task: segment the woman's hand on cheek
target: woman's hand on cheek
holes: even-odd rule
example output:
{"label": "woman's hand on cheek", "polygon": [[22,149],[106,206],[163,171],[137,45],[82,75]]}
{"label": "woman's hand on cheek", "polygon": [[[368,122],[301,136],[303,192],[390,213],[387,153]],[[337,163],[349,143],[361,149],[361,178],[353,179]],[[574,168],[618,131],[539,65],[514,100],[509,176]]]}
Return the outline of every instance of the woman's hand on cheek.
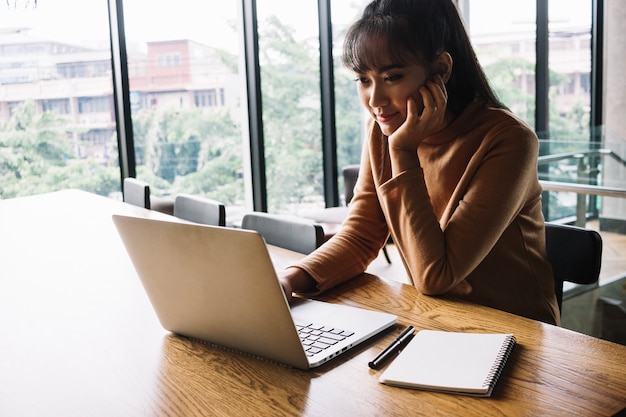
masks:
{"label": "woman's hand on cheek", "polygon": [[416,150],[418,145],[421,140],[419,135],[421,130],[420,121],[421,118],[417,106],[416,100],[412,97],[408,97],[407,102],[407,114],[406,119],[402,125],[400,125],[398,129],[389,136],[389,146],[394,149],[412,151]]}
{"label": "woman's hand on cheek", "polygon": [[423,139],[442,130],[446,125],[447,92],[441,76],[437,75],[433,81],[429,81],[423,86],[419,90],[424,107],[420,115],[415,98],[411,97],[407,98],[407,116],[405,121],[389,138],[389,142],[390,146],[397,149],[414,151]]}
{"label": "woman's hand on cheek", "polygon": [[446,127],[447,123],[446,111],[448,98],[445,83],[440,75],[436,74],[433,80],[427,82],[425,86],[420,91],[422,95],[424,103],[424,110],[422,113],[422,118],[428,121],[426,129],[428,130],[429,135],[436,133]]}

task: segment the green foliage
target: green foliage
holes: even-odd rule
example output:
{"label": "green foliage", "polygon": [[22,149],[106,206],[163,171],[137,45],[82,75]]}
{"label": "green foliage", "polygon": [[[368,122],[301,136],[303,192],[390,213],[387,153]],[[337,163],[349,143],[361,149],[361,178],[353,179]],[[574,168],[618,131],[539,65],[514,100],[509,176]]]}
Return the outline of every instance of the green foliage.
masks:
{"label": "green foliage", "polygon": [[533,126],[535,117],[534,112],[534,91],[528,92],[523,91],[519,85],[520,76],[524,74],[534,76],[534,64],[522,58],[515,57],[501,59],[490,65],[486,65],[484,68],[485,73],[491,85],[499,99],[517,115]]}
{"label": "green foliage", "polygon": [[221,156],[213,160],[203,168],[198,171],[177,179],[175,184],[175,188],[191,194],[200,195],[222,202],[228,205],[241,205],[243,201],[244,191],[244,184],[240,169],[241,165],[241,159],[240,155],[231,155],[223,157]]}
{"label": "green foliage", "polygon": [[70,188],[82,189],[105,195],[120,189],[119,168],[101,166],[91,159],[79,159],[74,150],[74,145],[66,128],[67,121],[47,111],[37,117],[34,103],[28,100],[17,107],[11,120],[0,129],[0,199],[36,194]]}
{"label": "green foliage", "polygon": [[222,109],[203,110],[199,108],[193,108],[178,110],[165,108],[158,110],[141,110],[133,118],[135,146],[138,164],[137,169],[137,176],[150,184],[155,195],[186,193],[201,195],[222,201],[226,204],[235,204],[243,199],[243,182],[241,173],[242,161],[241,138],[240,128],[236,125],[226,110]]}
{"label": "green foliage", "polygon": [[297,211],[297,205],[307,197],[323,195],[323,176],[321,143],[321,121],[319,75],[319,50],[316,38],[299,43],[292,37],[293,30],[279,22],[274,16],[263,23],[260,35],[262,96],[268,204],[270,212]]}
{"label": "green foliage", "polygon": [[[303,41],[293,38],[294,30],[273,17],[260,24],[260,51],[264,140],[269,211],[296,213],[313,199],[318,205],[323,194],[323,171],[318,38]],[[206,196],[230,205],[242,205],[244,198],[244,151],[241,127],[228,110],[211,108],[149,108],[134,112],[132,121],[138,177],[150,183],[154,195],[189,193]],[[120,175],[116,156],[118,146],[114,136],[106,147],[111,166],[80,155],[79,131],[72,131],[68,121],[47,112],[36,116],[35,103],[27,102],[17,107],[11,120],[0,128],[0,199],[70,188],[78,188],[109,196],[120,191]],[[342,71],[340,59],[335,58],[335,94],[338,167],[359,162],[364,134],[363,127],[364,113],[351,78]],[[520,87],[520,75],[534,75],[534,64],[517,58],[505,58],[485,67],[485,71],[501,100],[528,123],[534,125],[534,91],[523,91]],[[562,142],[564,151],[568,143],[589,140],[589,114],[579,102],[569,114],[561,115],[553,105],[550,109],[550,135],[553,140]],[[216,56],[232,73],[237,73],[237,57],[226,51],[216,51]],[[563,74],[550,73],[552,86],[568,81]]]}
{"label": "green foliage", "polygon": [[362,151],[363,141],[365,134],[363,124],[364,111],[361,104],[353,80],[345,76],[337,76],[341,73],[335,69],[335,91],[337,150],[337,161],[340,191],[340,194],[344,194],[341,168],[346,165],[359,163]]}

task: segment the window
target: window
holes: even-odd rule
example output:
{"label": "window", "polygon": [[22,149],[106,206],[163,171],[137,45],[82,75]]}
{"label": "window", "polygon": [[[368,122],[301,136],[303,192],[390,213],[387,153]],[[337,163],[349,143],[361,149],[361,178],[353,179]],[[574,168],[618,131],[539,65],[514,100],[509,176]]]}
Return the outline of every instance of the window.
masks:
{"label": "window", "polygon": [[70,114],[69,103],[69,99],[54,99],[50,100],[41,100],[41,110],[45,112],[45,111],[49,111],[59,115],[66,114]]}
{"label": "window", "polygon": [[[59,63],[57,66],[57,72],[59,77],[64,78],[77,78],[98,77],[109,76],[111,72],[111,66],[110,57],[108,61],[98,61],[98,60],[87,62],[77,62]],[[110,53],[106,50],[98,51],[97,53],[105,56]],[[89,52],[93,54],[94,50]]]}
{"label": "window", "polygon": [[[224,104],[222,100],[223,96],[224,95],[220,95],[220,100],[218,103],[218,97],[216,89],[210,89],[212,90],[200,91],[195,92],[195,105],[198,107],[213,107]],[[220,91],[224,91],[221,88]]]}
{"label": "window", "polygon": [[78,98],[78,112],[82,114],[83,113],[95,113],[110,112],[112,105],[110,95],[105,97],[82,97]]}
{"label": "window", "polygon": [[[183,0],[174,8],[145,0],[124,0],[124,10],[130,102],[135,160],[130,162],[140,178],[149,182],[157,196],[189,191],[219,200],[239,211],[251,208],[250,134],[248,128],[243,57],[240,51],[242,14],[240,2],[202,2],[202,8],[210,8],[212,13],[199,13],[199,0]],[[67,120],[60,130],[57,161],[86,161],[93,155],[80,143],[98,130],[104,138],[115,129],[107,0],[88,4],[75,0],[60,0],[56,2],[38,2],[36,9],[4,11],[0,16],[0,28],[26,28],[0,34],[25,41],[0,45],[3,61],[0,65],[0,115],[2,122],[25,123],[24,118],[48,112]],[[310,0],[288,3],[276,0],[249,0],[257,6],[266,188],[269,210],[295,213],[325,204],[323,162],[321,113],[320,50],[318,27],[318,1]],[[513,111],[535,126],[535,88],[545,81],[536,73],[536,1],[458,0],[479,57],[499,96]],[[550,99],[549,135],[551,139],[588,140],[591,108],[591,0],[552,0],[549,5],[549,53],[550,83],[546,89]],[[358,100],[352,77],[342,66],[340,56],[344,31],[361,13],[368,0],[330,2],[332,14],[337,167],[359,162],[366,117]],[[119,195],[119,173],[110,170],[118,161],[115,135],[110,135],[107,152],[98,151],[98,159],[107,168],[106,180],[117,184],[92,188],[106,195]],[[32,186],[5,193],[0,184],[0,198],[42,189]],[[4,172],[13,172],[7,157],[2,160]],[[66,20],[66,16],[80,14],[82,19]],[[8,149],[5,131],[2,146]]]}
{"label": "window", "polygon": [[340,203],[345,202],[341,170],[343,166],[360,163],[361,151],[365,137],[365,123],[369,116],[362,107],[358,96],[353,74],[342,65],[342,51],[344,37],[349,26],[358,19],[369,0],[361,0],[357,2],[350,2],[336,1],[332,2],[331,12],[334,30],[333,39],[334,82],[335,86],[336,122],[337,138],[337,153],[339,176]]}
{"label": "window", "polygon": [[174,196],[179,193],[190,193],[218,200],[226,205],[229,222],[245,209],[244,177],[244,153],[248,150],[241,145],[248,139],[242,128],[246,119],[245,100],[240,97],[244,87],[239,70],[239,9],[236,2],[180,0],[173,9],[168,2],[155,2],[148,0],[124,0],[126,42],[128,46],[128,70],[131,93],[132,123],[137,176],[150,184],[152,194],[159,196]]}
{"label": "window", "polygon": [[[547,47],[549,71],[549,78],[545,93],[549,99],[547,131],[539,130],[535,115],[535,105],[542,97],[536,95],[536,65],[537,13],[535,0],[525,0],[513,2],[503,2],[496,0],[468,0],[463,2],[464,14],[476,52],[491,82],[502,101],[537,130],[541,139],[551,139],[542,141],[542,153],[566,152],[577,147],[576,142],[590,142],[590,131],[589,127],[591,98],[589,84],[591,69],[591,0],[553,0],[549,2],[548,17],[548,43]],[[572,214],[576,203],[572,204],[554,194],[544,205],[546,217],[550,220]],[[557,169],[571,172],[574,167],[564,166]],[[572,164],[571,159],[560,164]]]}
{"label": "window", "polygon": [[322,144],[319,41],[317,0],[301,0],[294,2],[264,0],[257,2],[261,77],[264,146],[266,167],[268,211],[297,214],[312,206],[324,207],[323,188]]}
{"label": "window", "polygon": [[177,52],[173,54],[161,54],[157,56],[156,63],[156,67],[176,67],[181,66],[181,56]]}
{"label": "window", "polygon": [[[82,189],[108,196],[119,196],[121,187],[115,131],[116,124],[112,112],[111,58],[107,0],[82,1],[72,0],[59,0],[52,2],[37,2],[36,7],[11,7],[3,4],[0,14],[0,39],[2,63],[0,73],[0,199],[70,188]],[[93,112],[103,112],[103,117],[92,117]],[[102,132],[95,141],[96,130]],[[81,16],[75,20],[67,16]],[[77,99],[77,93],[84,96]]]}
{"label": "window", "polygon": [[[479,60],[492,86],[501,100],[513,111],[534,126],[534,81],[536,57],[535,53],[536,31],[536,13],[535,0],[523,0],[512,2],[504,2],[496,0],[467,0],[462,3],[461,11],[473,45]],[[492,16],[499,16],[495,20]]]}

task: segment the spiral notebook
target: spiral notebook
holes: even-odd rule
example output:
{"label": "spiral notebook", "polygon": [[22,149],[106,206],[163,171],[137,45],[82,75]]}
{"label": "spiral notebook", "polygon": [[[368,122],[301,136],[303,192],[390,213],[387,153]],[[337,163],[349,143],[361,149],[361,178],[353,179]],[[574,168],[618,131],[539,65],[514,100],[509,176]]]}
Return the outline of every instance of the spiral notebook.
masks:
{"label": "spiral notebook", "polygon": [[431,330],[420,330],[388,367],[378,379],[382,383],[400,387],[486,397],[491,395],[516,341],[512,334],[491,334],[450,332]]}

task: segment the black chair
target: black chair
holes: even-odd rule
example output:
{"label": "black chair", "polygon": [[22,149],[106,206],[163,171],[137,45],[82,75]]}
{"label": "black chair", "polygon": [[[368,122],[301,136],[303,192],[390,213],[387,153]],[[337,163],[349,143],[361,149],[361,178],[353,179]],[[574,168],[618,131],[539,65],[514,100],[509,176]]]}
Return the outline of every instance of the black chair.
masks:
{"label": "black chair", "polygon": [[342,172],[344,181],[344,198],[346,206],[348,206],[354,195],[354,188],[356,184],[359,172],[360,164],[350,164],[352,165],[347,165],[342,168]]}
{"label": "black chair", "polygon": [[176,217],[197,223],[219,226],[225,226],[226,222],[225,205],[217,201],[202,197],[188,194],[180,194],[175,197],[174,202],[173,213]]}
{"label": "black chair", "polygon": [[597,284],[601,268],[603,243],[601,236],[597,231],[575,226],[546,223],[545,226],[547,254],[553,269],[555,288],[559,309],[561,311],[563,296],[563,282],[569,282],[584,285]]}
{"label": "black chair", "polygon": [[145,182],[132,177],[128,177],[124,179],[123,186],[123,201],[143,208],[150,209],[171,215],[173,214],[173,199],[166,197],[152,196],[149,184]]}
{"label": "black chair", "polygon": [[123,201],[130,204],[147,209],[151,209],[150,198],[150,188],[148,183],[131,177],[126,177],[123,182]]}
{"label": "black chair", "polygon": [[255,230],[263,237],[267,244],[273,245],[304,254],[309,254],[319,247],[325,240],[323,227],[312,220],[299,217],[275,214],[270,214],[262,212],[247,213],[243,216],[241,225],[242,229]]}

